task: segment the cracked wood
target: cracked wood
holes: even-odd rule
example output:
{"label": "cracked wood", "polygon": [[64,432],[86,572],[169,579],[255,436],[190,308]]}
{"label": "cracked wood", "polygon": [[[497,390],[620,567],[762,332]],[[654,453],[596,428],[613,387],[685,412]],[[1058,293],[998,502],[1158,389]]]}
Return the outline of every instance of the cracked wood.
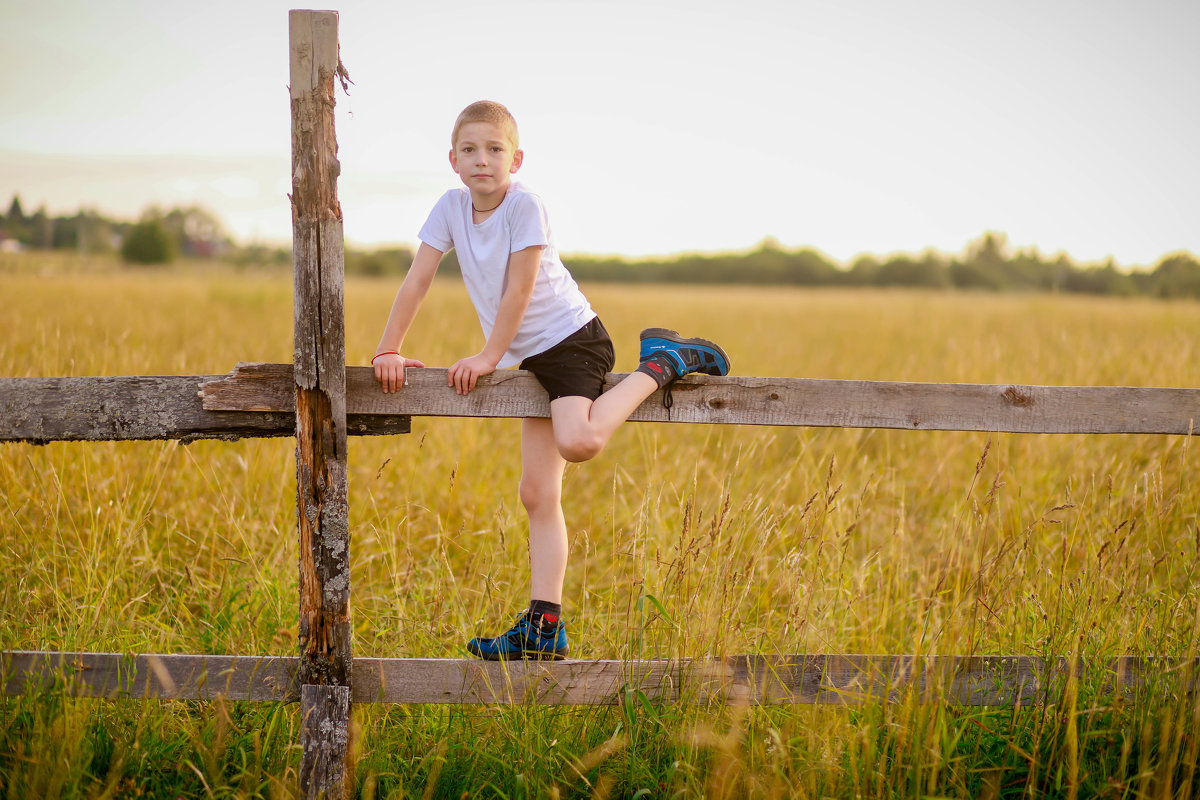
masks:
{"label": "cracked wood", "polygon": [[[1200,389],[1184,388],[1038,386],[1003,384],[947,384],[762,377],[716,377],[692,375],[674,383],[672,408],[664,409],[662,391],[648,398],[630,419],[637,421],[1042,433],[1194,433],[1200,418]],[[483,378],[471,395],[460,396],[447,386],[445,369],[408,369],[407,385],[399,392],[384,395],[370,367],[346,367],[348,411],[366,415],[493,417],[549,417],[546,393],[530,373],[508,369]],[[201,389],[205,409],[278,411],[291,409],[288,392],[290,364],[240,364],[226,379],[207,384]],[[611,373],[605,384],[610,387],[625,376]]]}

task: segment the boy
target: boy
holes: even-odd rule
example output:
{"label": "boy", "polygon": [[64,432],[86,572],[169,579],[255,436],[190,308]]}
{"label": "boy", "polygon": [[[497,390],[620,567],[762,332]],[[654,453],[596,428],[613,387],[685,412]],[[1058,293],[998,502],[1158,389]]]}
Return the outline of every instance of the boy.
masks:
{"label": "boy", "polygon": [[594,311],[560,261],[541,199],[510,179],[524,161],[515,121],[504,105],[484,100],[466,107],[453,126],[449,162],[465,186],[442,195],[419,234],[420,246],[397,295],[372,364],[385,393],[402,389],[405,367],[424,367],[423,362],[400,355],[402,343],[428,290],[443,254],[456,248],[462,275],[487,340],[480,352],[455,362],[448,370],[448,383],[459,395],[471,392],[480,377],[514,364],[533,373],[549,394],[551,419],[523,419],[520,499],[528,514],[531,573],[530,604],[507,633],[494,638],[474,638],[466,645],[472,654],[490,660],[526,658],[561,659],[570,651],[560,606],[569,546],[560,497],[565,464],[592,459],[633,411],[657,389],[692,371],[721,376],[729,372],[729,358],[717,345],[702,339],[686,339],[666,329],[648,329],[642,333],[639,369],[603,395],[603,380],[615,362],[611,340]]}

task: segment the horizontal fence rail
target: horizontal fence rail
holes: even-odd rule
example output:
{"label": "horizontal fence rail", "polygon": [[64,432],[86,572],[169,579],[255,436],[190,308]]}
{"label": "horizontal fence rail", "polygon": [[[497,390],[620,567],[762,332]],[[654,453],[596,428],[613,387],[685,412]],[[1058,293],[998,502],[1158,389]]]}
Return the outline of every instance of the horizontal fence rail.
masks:
{"label": "horizontal fence rail", "polygon": [[[1200,389],[1176,388],[1039,386],[917,383],[765,377],[715,377],[692,374],[672,384],[672,407],[665,408],[661,390],[644,402],[630,419],[642,421],[758,425],[848,427],[1042,433],[1138,433],[1191,434],[1200,420]],[[446,369],[409,368],[405,387],[397,393],[383,394],[371,367],[347,367],[347,412],[363,416],[549,417],[547,395],[530,372],[509,369],[485,376],[471,393],[462,397],[447,386]],[[241,363],[229,376],[203,384],[203,407],[208,411],[281,413],[294,410],[290,364]],[[608,389],[625,375],[610,374],[605,384]]]}
{"label": "horizontal fence rail", "polygon": [[[662,391],[650,397],[630,418],[635,421],[1041,433],[1121,433],[1194,434],[1200,417],[1200,388],[1090,387],[914,383],[762,377],[716,377],[692,375],[674,383],[672,408],[664,408]],[[0,441],[85,441],[269,437],[294,435],[294,386],[291,364],[242,364],[226,375],[0,378]],[[547,394],[528,371],[508,370],[484,377],[472,394],[460,396],[447,386],[445,369],[408,369],[408,383],[399,393],[383,394],[369,367],[347,367],[347,425],[351,435],[384,435],[409,433],[411,416],[492,417],[549,417]],[[606,382],[610,386],[625,376],[612,373]]]}
{"label": "horizontal fence rail", "polygon": [[[653,702],[728,702],[759,705],[897,703],[914,696],[919,701],[971,706],[1030,705],[1056,702],[1065,693],[1071,673],[1068,660],[1021,656],[815,655],[741,655],[721,659],[571,660],[552,662],[489,662],[473,659],[353,658],[351,695],[354,703],[617,705],[634,696]],[[67,653],[14,651],[0,653],[0,673],[5,695],[59,689],[77,696],[132,699],[298,701],[300,689],[296,679],[299,657]],[[1191,692],[1200,685],[1200,659],[1121,657],[1092,664],[1079,662],[1073,675],[1102,695],[1132,695],[1147,688]]]}
{"label": "horizontal fence rail", "polygon": [[[23,441],[42,443],[53,441],[182,440],[215,439],[234,440],[242,438],[295,436],[294,398],[291,408],[278,412],[249,411],[216,413],[203,407],[198,391],[201,385],[229,377],[225,375],[181,376],[51,377],[23,378],[0,378],[0,441]],[[408,433],[410,427],[408,417],[349,414],[347,431],[353,435],[380,435]]]}

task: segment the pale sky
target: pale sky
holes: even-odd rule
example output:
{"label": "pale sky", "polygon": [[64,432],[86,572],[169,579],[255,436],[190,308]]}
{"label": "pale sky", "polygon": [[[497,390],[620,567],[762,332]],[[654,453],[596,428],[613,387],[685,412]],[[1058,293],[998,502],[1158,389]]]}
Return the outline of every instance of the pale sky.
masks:
{"label": "pale sky", "polygon": [[[1010,0],[985,4],[966,0],[713,1],[681,0],[379,2],[339,1],[341,53],[355,85],[338,97],[337,131],[343,168],[339,186],[348,244],[415,243],[418,229],[442,190],[459,185],[447,162],[449,128],[461,107],[483,97],[505,103],[517,117],[527,161],[517,177],[544,197],[560,249],[568,253],[663,254],[748,248],[770,235],[789,247],[812,246],[837,259],[931,248],[954,253],[988,229],[1007,233],[1012,244],[1092,262],[1112,256],[1123,266],[1151,265],[1169,251],[1200,252],[1200,3],[1195,0]],[[293,1],[6,0],[0,11],[0,205],[18,191],[27,213],[42,205],[54,216],[86,207],[133,219],[148,205],[201,204],[216,213],[239,241],[290,242],[287,12]]]}

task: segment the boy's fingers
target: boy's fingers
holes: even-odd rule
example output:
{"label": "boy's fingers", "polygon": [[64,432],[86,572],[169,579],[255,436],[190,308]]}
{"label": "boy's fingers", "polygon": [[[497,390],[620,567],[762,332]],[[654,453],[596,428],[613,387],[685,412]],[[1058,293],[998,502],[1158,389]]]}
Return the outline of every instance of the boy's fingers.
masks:
{"label": "boy's fingers", "polygon": [[389,384],[389,377],[384,365],[378,363],[374,365],[374,373],[376,380],[380,382],[385,393],[390,391]]}
{"label": "boy's fingers", "polygon": [[423,367],[423,363],[417,360],[400,357],[397,364],[397,359],[386,358],[373,362],[375,379],[381,383],[382,389],[385,393],[398,392],[404,385],[406,374],[405,370],[408,366]]}

